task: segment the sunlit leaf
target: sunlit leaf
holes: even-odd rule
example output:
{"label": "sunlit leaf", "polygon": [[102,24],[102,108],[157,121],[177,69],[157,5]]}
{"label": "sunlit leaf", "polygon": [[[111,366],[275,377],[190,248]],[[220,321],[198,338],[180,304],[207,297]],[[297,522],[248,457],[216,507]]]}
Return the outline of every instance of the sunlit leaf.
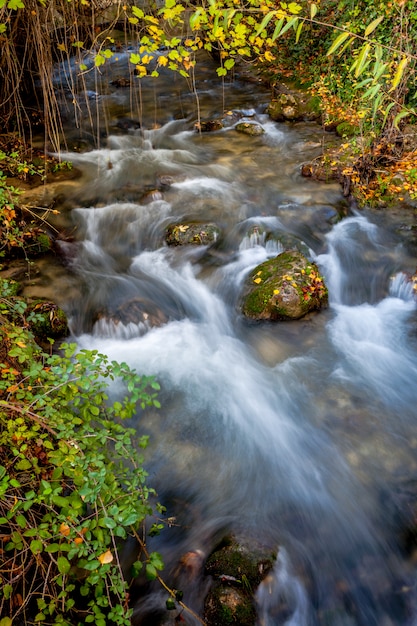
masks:
{"label": "sunlit leaf", "polygon": [[384,15],[382,15],[375,19],[369,24],[365,30],[364,35],[366,37],[368,37],[377,27],[383,20],[384,19]]}
{"label": "sunlit leaf", "polygon": [[335,40],[332,44],[327,52],[327,56],[329,56],[335,53],[340,47],[351,35],[349,32],[342,32]]}
{"label": "sunlit leaf", "polygon": [[391,87],[389,91],[391,91],[395,90],[398,86],[403,76],[404,72],[405,69],[409,61],[408,57],[404,57],[400,62],[398,65],[396,72],[392,81]]}
{"label": "sunlit leaf", "polygon": [[109,550],[108,550],[102,554],[98,557],[99,562],[103,565],[104,564],[110,563],[112,562],[114,558],[112,552]]}

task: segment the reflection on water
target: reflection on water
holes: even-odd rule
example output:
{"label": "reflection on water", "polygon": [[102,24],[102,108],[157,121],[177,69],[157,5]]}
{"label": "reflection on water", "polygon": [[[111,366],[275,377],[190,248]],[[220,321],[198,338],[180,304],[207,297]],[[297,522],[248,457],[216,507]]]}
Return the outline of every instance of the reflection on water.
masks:
{"label": "reflection on water", "polygon": [[[238,83],[222,92],[215,80],[206,78],[205,91],[199,95],[202,114],[209,120],[229,109],[249,109],[266,131],[261,137],[243,136],[230,126],[218,132],[198,135],[194,129],[196,116],[192,98],[181,96],[188,114],[180,120],[168,119],[176,103],[162,81],[159,107],[155,113],[153,96],[144,111],[140,126],[106,136],[100,149],[62,155],[82,171],[77,191],[63,203],[71,203],[71,218],[77,229],[75,242],[63,244],[69,267],[78,282],[79,298],[60,296],[70,314],[72,332],[80,347],[95,348],[160,380],[162,411],[138,414],[134,426],[152,437],[146,465],[160,498],[181,522],[181,529],[166,529],[154,544],[164,555],[168,573],[188,550],[200,550],[206,556],[220,535],[229,530],[242,530],[280,551],[275,568],[257,591],[259,625],[404,626],[412,624],[415,596],[412,586],[413,567],[401,553],[396,536],[394,497],[403,477],[416,477],[415,437],[417,352],[412,330],[416,317],[415,301],[402,276],[410,269],[410,254],[394,234],[363,214],[341,218],[347,210],[337,186],[315,183],[300,176],[300,164],[319,153],[321,142],[330,140],[316,124],[282,125],[272,123],[263,113],[270,94],[260,88]],[[248,324],[238,311],[243,279],[254,266],[288,247],[298,247],[321,267],[330,290],[330,309],[296,322],[271,325]],[[167,225],[191,220],[217,223],[222,235],[212,247],[167,247],[164,238]],[[129,93],[101,94],[114,118],[130,116]],[[136,609],[136,623],[146,623],[147,614],[162,602],[157,589]],[[203,590],[184,589],[189,605],[201,611]],[[145,122],[156,115],[161,127]]]}

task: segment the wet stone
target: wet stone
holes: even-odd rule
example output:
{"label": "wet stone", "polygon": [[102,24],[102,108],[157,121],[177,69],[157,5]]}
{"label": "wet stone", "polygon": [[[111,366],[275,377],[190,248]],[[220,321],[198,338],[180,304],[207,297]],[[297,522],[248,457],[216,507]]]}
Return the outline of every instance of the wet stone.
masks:
{"label": "wet stone", "polygon": [[166,243],[170,246],[193,245],[210,245],[216,242],[220,234],[219,228],[214,224],[209,223],[205,224],[187,223],[182,223],[169,226],[166,233]]}
{"label": "wet stone", "polygon": [[254,268],[246,280],[242,311],[247,318],[258,321],[263,320],[274,321],[281,320],[300,319],[310,312],[327,305],[328,293],[323,278],[320,274],[317,266],[298,251],[291,250],[282,253]]}
{"label": "wet stone", "polygon": [[265,132],[263,127],[259,124],[255,122],[249,122],[245,121],[243,122],[239,122],[235,127],[235,131],[246,134],[250,136],[260,136]]}

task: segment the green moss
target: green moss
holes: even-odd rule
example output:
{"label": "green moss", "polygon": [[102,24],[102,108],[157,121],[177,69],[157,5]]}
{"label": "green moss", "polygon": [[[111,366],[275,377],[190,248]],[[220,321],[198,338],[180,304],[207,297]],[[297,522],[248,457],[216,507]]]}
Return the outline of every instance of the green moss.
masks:
{"label": "green moss", "polygon": [[31,329],[36,338],[42,340],[49,338],[59,338],[68,335],[68,328],[67,317],[63,310],[53,303],[40,301],[31,305],[30,310],[30,315],[29,320]]}

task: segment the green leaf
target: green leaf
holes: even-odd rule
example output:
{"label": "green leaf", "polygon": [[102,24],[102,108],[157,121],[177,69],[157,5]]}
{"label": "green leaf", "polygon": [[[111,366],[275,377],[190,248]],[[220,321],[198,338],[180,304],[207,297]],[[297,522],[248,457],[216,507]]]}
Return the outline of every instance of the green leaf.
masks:
{"label": "green leaf", "polygon": [[32,467],[32,464],[28,459],[24,458],[25,459],[21,459],[16,465],[16,469],[24,471]]}
{"label": "green leaf", "polygon": [[27,525],[27,521],[24,515],[20,514],[16,516],[16,521],[20,528],[25,529]]}
{"label": "green leaf", "polygon": [[105,58],[100,54],[101,53],[97,54],[94,60],[95,67],[98,67],[104,64],[105,62]]}
{"label": "green leaf", "polygon": [[137,577],[141,571],[143,567],[143,563],[140,561],[138,560],[134,562],[131,568],[131,574],[133,578]]}
{"label": "green leaf", "polygon": [[14,10],[26,8],[22,0],[9,0],[7,7],[10,9]]}
{"label": "green leaf", "polygon": [[156,568],[150,563],[147,563],[146,566],[146,576],[148,580],[155,580],[157,577],[157,572]]}
{"label": "green leaf", "polygon": [[384,19],[384,15],[382,15],[375,19],[369,24],[365,30],[364,35],[366,37],[368,37],[377,27],[383,20]]}
{"label": "green leaf", "polygon": [[276,24],[272,38],[271,38],[273,42],[280,36],[282,27],[283,27],[284,22],[284,18],[280,18]]}
{"label": "green leaf", "polygon": [[71,564],[65,556],[59,556],[57,560],[57,564],[59,572],[62,574],[68,574],[71,568]]}
{"label": "green leaf", "polygon": [[[235,60],[231,58],[227,58],[224,63],[224,67],[228,70],[230,70],[235,64]],[[155,400],[154,399],[153,403],[157,408],[161,408],[159,401]]]}
{"label": "green leaf", "polygon": [[372,46],[368,43],[362,47],[358,57],[352,65],[351,70],[355,69],[355,77],[358,78],[365,68],[368,56]]}
{"label": "green leaf", "polygon": [[276,11],[271,11],[265,15],[262,21],[255,31],[255,36],[257,36],[264,30],[271,20],[276,14]]}
{"label": "green leaf", "polygon": [[402,119],[408,116],[413,113],[413,111],[405,110],[402,111],[396,115],[393,121],[393,124],[396,129],[399,129],[399,123],[401,120]]}
{"label": "green leaf", "polygon": [[157,552],[154,552],[150,554],[150,561],[155,568],[161,571],[164,567],[164,563],[161,554]]}
{"label": "green leaf", "polygon": [[30,550],[31,550],[33,554],[38,554],[42,552],[43,550],[43,545],[42,541],[35,539],[36,540],[32,540],[30,544]]}
{"label": "green leaf", "polygon": [[286,33],[291,27],[295,27],[295,26],[299,20],[298,16],[293,18],[291,18],[287,23],[281,30],[278,35],[279,37]]}
{"label": "green leaf", "polygon": [[227,75],[227,70],[225,68],[221,67],[220,67],[216,69],[216,71],[219,77]]}
{"label": "green leaf", "polygon": [[312,3],[310,6],[310,18],[313,19],[317,13],[318,9],[316,4]]}
{"label": "green leaf", "polygon": [[12,626],[12,619],[8,617],[3,617],[5,618],[0,619],[0,626]]}
{"label": "green leaf", "polygon": [[140,19],[144,17],[144,13],[143,10],[136,6],[132,6],[131,8],[132,12],[136,17]]}
{"label": "green leaf", "polygon": [[137,65],[141,63],[141,57],[139,54],[135,53],[131,53],[130,57],[129,59],[132,64]]}
{"label": "green leaf", "polygon": [[342,32],[335,40],[330,47],[326,54],[329,56],[335,53],[339,48],[351,35],[351,33],[347,32]]}
{"label": "green leaf", "polygon": [[300,22],[297,29],[296,34],[296,40],[295,38],[296,43],[298,43],[301,33],[304,22],[302,21],[300,21]]}

